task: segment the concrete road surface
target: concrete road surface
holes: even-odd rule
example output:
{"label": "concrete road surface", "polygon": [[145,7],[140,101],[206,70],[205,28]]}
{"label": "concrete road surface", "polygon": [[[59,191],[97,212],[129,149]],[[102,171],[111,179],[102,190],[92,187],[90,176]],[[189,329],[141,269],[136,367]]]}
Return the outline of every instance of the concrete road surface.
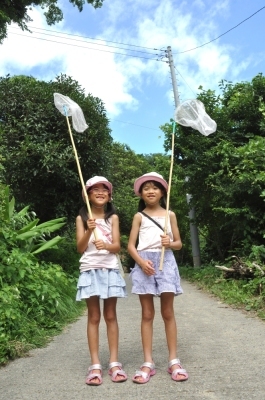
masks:
{"label": "concrete road surface", "polygon": [[135,370],[139,368],[143,360],[140,335],[140,322],[141,314],[138,296],[130,294],[131,286],[127,275],[129,298],[118,300],[118,316],[120,328],[120,352],[119,359],[129,377],[128,381],[121,383],[113,383],[107,373],[108,357],[105,323],[100,323],[100,346],[101,362],[104,368],[102,385],[97,388],[85,385],[85,379],[90,360],[87,347],[86,332],[86,315],[82,316],[78,321],[68,326],[62,334],[54,338],[46,348],[31,351],[29,357],[18,359],[0,369],[0,400],[82,400],[87,399],[100,400],[133,399],[154,400],[158,399],[205,400],[211,399],[222,400],[265,400],[265,323],[238,310],[233,309],[198,289],[192,284],[182,281],[184,294],[175,299],[175,310],[178,327],[178,356],[189,374],[189,380],[181,383],[174,382],[166,371],[167,367],[167,351],[164,328],[159,309],[159,299],[155,298],[156,312],[154,328],[154,360],[156,364],[157,374],[145,385],[134,384],[131,380]]}

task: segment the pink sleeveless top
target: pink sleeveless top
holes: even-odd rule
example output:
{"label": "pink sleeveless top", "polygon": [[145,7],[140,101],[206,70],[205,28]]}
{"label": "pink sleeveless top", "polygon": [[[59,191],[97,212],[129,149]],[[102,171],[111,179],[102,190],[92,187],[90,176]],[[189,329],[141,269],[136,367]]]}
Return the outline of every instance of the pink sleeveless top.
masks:
{"label": "pink sleeveless top", "polygon": [[[93,233],[90,237],[87,248],[79,260],[80,264],[79,268],[81,272],[87,271],[91,269],[105,268],[110,269],[119,269],[119,266],[117,262],[117,255],[106,250],[97,250],[93,242],[95,239]],[[96,219],[96,223],[97,227],[96,229],[97,233],[97,237],[107,243],[112,243],[112,234],[111,236],[112,228],[112,218],[110,218],[107,224],[104,219]]]}

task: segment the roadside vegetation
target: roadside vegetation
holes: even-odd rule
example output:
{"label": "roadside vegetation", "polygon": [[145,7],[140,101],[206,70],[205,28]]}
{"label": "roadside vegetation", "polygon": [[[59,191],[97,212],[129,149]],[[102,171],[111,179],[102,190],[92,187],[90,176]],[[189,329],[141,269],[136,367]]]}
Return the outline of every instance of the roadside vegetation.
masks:
{"label": "roadside vegetation", "polygon": [[15,201],[13,197],[9,202],[9,190],[7,186],[2,193],[1,210],[0,249],[1,256],[0,273],[0,364],[4,364],[9,360],[25,354],[29,349],[46,344],[52,335],[59,332],[65,325],[80,315],[82,307],[73,301],[75,292],[75,277],[65,273],[60,265],[43,261],[37,256],[47,250],[53,249],[63,242],[65,238],[58,236],[50,237],[53,232],[57,231],[65,225],[64,218],[60,218],[39,224],[39,219],[35,218],[35,213],[29,212],[28,206],[16,213],[15,208]]}
{"label": "roadside vegetation", "polygon": [[[143,149],[143,154],[137,154],[125,144],[113,142],[104,105],[101,100],[85,93],[78,83],[70,77],[61,74],[49,83],[25,76],[0,77],[0,324],[0,365],[24,354],[30,349],[45,344],[68,323],[78,317],[84,311],[84,305],[75,302],[75,297],[79,256],[76,251],[74,222],[82,203],[81,188],[65,120],[53,105],[53,93],[58,92],[70,97],[80,105],[90,128],[81,134],[74,133],[76,146],[85,180],[94,175],[105,175],[113,184],[113,200],[120,218],[122,250],[121,255],[125,269],[129,272],[133,263],[126,250],[133,215],[137,210],[138,199],[133,194],[133,183],[135,178],[147,172],[156,171],[168,179],[170,159],[172,120],[159,128],[165,133],[164,153],[148,154],[148,149]],[[174,162],[170,206],[176,213],[184,247],[175,254],[182,276],[218,297],[226,303],[255,313],[264,320],[265,300],[265,171],[264,160],[265,138],[265,77],[260,73],[249,82],[235,83],[220,81],[220,93],[200,88],[198,97],[204,104],[207,112],[217,123],[217,131],[207,138],[190,128],[177,126],[174,153]],[[202,268],[194,268],[190,238],[190,223],[195,224],[199,231]],[[191,208],[195,209],[195,217],[191,221],[188,216]],[[191,199],[188,205],[186,198],[188,192]]]}
{"label": "roadside vegetation", "polygon": [[195,284],[199,288],[217,297],[225,303],[233,307],[244,310],[253,314],[253,313],[260,318],[265,321],[265,268],[263,267],[263,273],[259,271],[255,271],[253,279],[242,278],[240,279],[225,277],[224,272],[218,269],[213,265],[208,266],[204,266],[200,268],[186,267],[180,267],[180,272],[181,278],[185,279],[190,282]]}

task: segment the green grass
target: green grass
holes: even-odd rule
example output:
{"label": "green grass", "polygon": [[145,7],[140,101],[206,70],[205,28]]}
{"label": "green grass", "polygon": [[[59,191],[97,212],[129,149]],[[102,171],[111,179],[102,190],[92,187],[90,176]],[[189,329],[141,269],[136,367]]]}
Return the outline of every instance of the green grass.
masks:
{"label": "green grass", "polygon": [[57,319],[49,329],[47,326],[44,328],[38,326],[33,321],[29,322],[31,325],[31,333],[28,329],[27,335],[27,336],[22,339],[18,337],[13,340],[4,341],[0,336],[0,366],[6,365],[9,361],[17,358],[26,356],[30,350],[46,346],[54,336],[60,334],[67,325],[75,321],[84,313],[85,307],[85,302],[78,302],[74,310],[72,309],[68,316],[61,319]]}
{"label": "green grass", "polygon": [[223,272],[212,266],[205,267],[198,268],[188,267],[179,267],[180,274],[181,278],[193,283],[202,289],[214,295],[227,304],[237,308],[243,309],[249,312],[253,312],[261,319],[265,320],[265,278],[256,278],[252,280],[247,280],[225,279],[223,276]]}

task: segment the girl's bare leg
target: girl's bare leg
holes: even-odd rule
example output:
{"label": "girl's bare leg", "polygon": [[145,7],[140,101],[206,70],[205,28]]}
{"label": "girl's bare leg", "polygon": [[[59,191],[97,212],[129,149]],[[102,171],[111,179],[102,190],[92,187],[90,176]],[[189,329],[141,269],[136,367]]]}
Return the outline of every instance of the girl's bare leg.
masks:
{"label": "girl's bare leg", "polygon": [[173,306],[174,298],[174,293],[162,293],[161,296],[161,314],[165,325],[165,329],[168,349],[169,353],[169,361],[173,359],[177,358],[177,329]]}
{"label": "girl's bare leg", "polygon": [[[88,313],[87,330],[88,345],[90,353],[91,360],[91,364],[100,364],[99,357],[99,325],[101,316],[99,298],[98,296],[92,296],[86,300]],[[100,370],[93,370],[93,373],[100,373]],[[99,382],[99,378],[96,378],[91,381]]]}
{"label": "girl's bare leg", "polygon": [[[177,328],[173,305],[174,301],[174,293],[161,293],[161,314],[164,321],[168,348],[169,356],[168,360],[170,361],[177,358]],[[176,364],[171,367],[172,372],[175,368],[176,369],[180,367]],[[180,379],[182,376],[180,374]]]}
{"label": "girl's bare leg", "polygon": [[[144,356],[144,362],[148,362],[153,363],[152,352],[153,330],[153,322],[155,313],[153,299],[153,295],[149,294],[144,295],[139,295],[139,297],[142,309],[141,333],[142,339],[142,344]],[[150,369],[147,367],[142,367],[142,371],[150,373]],[[138,377],[137,380],[142,381],[142,377]]]}
{"label": "girl's bare leg", "polygon": [[[116,310],[117,299],[116,297],[112,297],[104,300],[104,317],[107,327],[107,333],[110,355],[109,363],[118,362],[118,353],[119,331]],[[121,380],[125,378],[121,375],[117,375],[116,380]],[[120,367],[114,367],[110,370],[113,372]]]}
{"label": "girl's bare leg", "polygon": [[116,361],[118,361],[118,348],[119,332],[117,319],[116,310],[117,299],[116,297],[112,297],[105,300],[104,301],[104,309],[103,313],[107,328],[107,334],[109,346],[110,356],[110,363]]}

